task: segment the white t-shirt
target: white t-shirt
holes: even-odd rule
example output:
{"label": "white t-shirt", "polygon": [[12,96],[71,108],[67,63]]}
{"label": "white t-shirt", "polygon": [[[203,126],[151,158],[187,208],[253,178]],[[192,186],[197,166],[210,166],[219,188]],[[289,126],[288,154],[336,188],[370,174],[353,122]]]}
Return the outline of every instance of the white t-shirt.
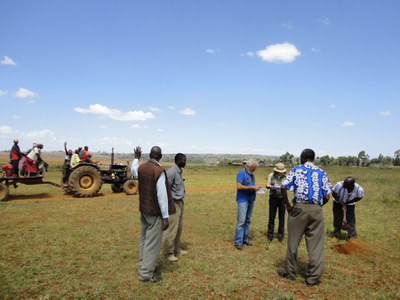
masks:
{"label": "white t-shirt", "polygon": [[[338,182],[333,188],[333,191],[338,195],[340,200],[344,203],[346,203],[356,198],[363,198],[364,196],[364,192],[362,187],[356,183],[352,192],[348,193],[347,189],[343,187],[343,181],[340,181],[342,182]],[[355,205],[355,203],[354,202],[347,204],[350,205]],[[333,201],[337,202],[334,198]]]}
{"label": "white t-shirt", "polygon": [[38,147],[34,147],[27,155],[27,157],[36,162],[38,158],[38,155],[40,155],[40,149]]}

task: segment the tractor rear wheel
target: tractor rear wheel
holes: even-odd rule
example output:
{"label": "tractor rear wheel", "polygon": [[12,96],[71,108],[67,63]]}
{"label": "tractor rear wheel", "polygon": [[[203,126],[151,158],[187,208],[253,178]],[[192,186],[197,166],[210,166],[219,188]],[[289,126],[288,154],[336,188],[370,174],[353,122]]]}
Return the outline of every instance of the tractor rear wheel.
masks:
{"label": "tractor rear wheel", "polygon": [[114,193],[120,193],[124,191],[123,186],[122,186],[119,184],[113,184],[112,183],[111,188]]}
{"label": "tractor rear wheel", "polygon": [[74,196],[83,197],[92,197],[96,195],[100,190],[102,185],[102,181],[101,179],[99,170],[94,167],[90,166],[81,166],[71,172],[68,183],[69,189]]}
{"label": "tractor rear wheel", "polygon": [[7,201],[9,194],[9,190],[7,186],[1,183],[0,184],[0,201]]}
{"label": "tractor rear wheel", "polygon": [[138,191],[138,186],[137,181],[133,180],[134,179],[129,179],[124,183],[123,188],[124,192],[128,195],[133,195],[137,193]]}

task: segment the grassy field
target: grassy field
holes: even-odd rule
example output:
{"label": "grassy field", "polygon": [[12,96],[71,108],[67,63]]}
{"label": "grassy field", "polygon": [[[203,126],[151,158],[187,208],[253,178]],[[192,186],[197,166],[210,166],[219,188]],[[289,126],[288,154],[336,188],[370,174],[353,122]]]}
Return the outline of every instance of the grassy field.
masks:
{"label": "grassy field", "polygon": [[[332,228],[332,202],[324,207],[326,226],[325,253],[325,270],[321,285],[314,287],[306,287],[303,278],[307,262],[304,240],[299,249],[299,259],[301,271],[294,283],[281,278],[275,272],[283,264],[287,243],[267,243],[265,234],[268,218],[268,194],[258,196],[251,225],[251,236],[255,246],[239,251],[233,247],[233,237],[236,218],[235,188],[235,177],[239,168],[233,167],[220,168],[187,165],[184,174],[187,189],[183,243],[189,254],[182,257],[177,263],[169,263],[160,256],[159,265],[164,280],[159,283],[140,283],[137,279],[138,257],[138,243],[140,228],[137,195],[113,194],[109,185],[103,185],[100,196],[89,199],[79,199],[63,194],[59,188],[44,185],[30,186],[21,185],[16,189],[10,188],[10,201],[0,203],[0,299],[400,299],[400,251],[399,219],[400,207],[400,168],[326,168],[327,172],[333,184],[351,174],[363,186],[366,196],[357,206],[356,211],[360,247],[345,248],[349,243],[336,248],[329,239]],[[47,180],[60,182],[60,172],[56,161],[51,161],[52,168],[46,175]],[[259,168],[255,173],[258,184],[265,186],[265,178],[272,168]],[[352,250],[349,254],[343,254],[343,249]]]}

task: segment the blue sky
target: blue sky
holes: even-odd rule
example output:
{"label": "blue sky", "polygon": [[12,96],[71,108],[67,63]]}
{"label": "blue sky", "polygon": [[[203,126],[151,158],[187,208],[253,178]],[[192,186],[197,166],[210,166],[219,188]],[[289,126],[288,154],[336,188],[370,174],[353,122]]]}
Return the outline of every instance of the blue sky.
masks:
{"label": "blue sky", "polygon": [[303,148],[313,148],[318,155],[356,155],[363,150],[373,158],[381,154],[392,156],[400,147],[400,1],[393,0],[287,1],[64,1],[58,0],[26,1],[1,0],[0,8],[0,150],[10,149],[14,137],[19,139],[22,150],[27,149],[35,142],[44,143],[44,150],[62,150],[65,140],[73,150],[80,145],[88,145],[91,151],[131,152],[137,144],[146,152],[154,145],[160,145],[165,153],[224,153],[280,155],[288,151],[298,156]]}

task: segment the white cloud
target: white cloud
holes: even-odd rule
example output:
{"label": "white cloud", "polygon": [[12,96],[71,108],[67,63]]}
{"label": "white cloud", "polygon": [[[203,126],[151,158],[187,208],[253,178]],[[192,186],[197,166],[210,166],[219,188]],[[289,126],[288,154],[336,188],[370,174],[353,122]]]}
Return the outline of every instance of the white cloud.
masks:
{"label": "white cloud", "polygon": [[149,110],[153,112],[160,112],[160,109],[157,107],[149,107]]}
{"label": "white cloud", "polygon": [[104,149],[109,149],[110,153],[113,147],[116,152],[125,151],[121,149],[133,149],[134,145],[132,141],[124,138],[112,137],[102,137],[104,138],[97,139],[93,139],[86,143],[89,145],[94,145],[89,148],[93,151],[104,151]]}
{"label": "white cloud", "polygon": [[21,87],[15,94],[15,97],[20,98],[33,98],[38,97],[38,94],[35,92],[29,90],[25,88]]}
{"label": "white cloud", "polygon": [[7,91],[0,90],[0,96],[3,96],[7,94]]}
{"label": "white cloud", "polygon": [[331,25],[332,21],[328,18],[322,18],[318,19],[318,21],[319,22],[327,26]]}
{"label": "white cloud", "polygon": [[1,64],[7,65],[11,65],[15,66],[16,64],[10,57],[6,56],[4,56],[4,58],[1,62]]}
{"label": "white cloud", "polygon": [[317,48],[312,47],[311,50],[311,51],[315,53],[319,53],[321,51]]}
{"label": "white cloud", "polygon": [[25,134],[24,135],[29,138],[34,139],[50,139],[54,138],[55,134],[54,132],[48,129],[42,129],[44,130],[32,131],[31,131]]}
{"label": "white cloud", "polygon": [[243,56],[254,57],[255,55],[255,53],[250,51],[247,51],[247,52],[240,55]]}
{"label": "white cloud", "polygon": [[220,53],[220,50],[218,49],[206,49],[205,53],[206,52],[208,54],[213,54]]}
{"label": "white cloud", "polygon": [[345,127],[351,127],[355,125],[353,122],[349,121],[346,121],[342,123],[342,126]]}
{"label": "white cloud", "polygon": [[105,125],[101,125],[97,127],[101,129],[105,129],[108,127]]}
{"label": "white cloud", "polygon": [[175,110],[175,107],[173,106],[168,106],[168,109],[173,110]]}
{"label": "white cloud", "polygon": [[0,126],[0,134],[3,134],[8,135],[13,134],[13,129],[10,127],[6,125],[2,125],[4,126]]}
{"label": "white cloud", "polygon": [[258,56],[264,61],[276,63],[282,62],[283,63],[288,63],[293,62],[296,58],[296,57],[301,55],[300,51],[297,49],[295,45],[288,43],[284,42],[286,43],[271,45],[267,46],[265,49],[257,51],[257,56]]}
{"label": "white cloud", "polygon": [[139,124],[134,124],[130,127],[134,129],[148,128],[148,126],[144,126]]}
{"label": "white cloud", "polygon": [[378,113],[380,114],[380,115],[385,117],[388,116],[392,115],[393,114],[389,111],[383,111]]}
{"label": "white cloud", "polygon": [[329,107],[329,108],[334,109],[336,108],[336,105],[335,104],[331,104]]}
{"label": "white cloud", "polygon": [[290,20],[289,22],[282,23],[282,27],[287,28],[285,29],[291,30],[293,28],[293,24]]}
{"label": "white cloud", "polygon": [[136,111],[131,111],[123,112],[117,109],[112,109],[100,104],[95,104],[93,105],[89,105],[89,108],[86,109],[78,107],[75,107],[74,110],[79,113],[86,114],[91,114],[96,115],[100,117],[108,118],[119,121],[145,121],[156,118],[152,112]]}
{"label": "white cloud", "polygon": [[196,115],[196,111],[190,108],[184,108],[184,109],[179,112],[179,113],[183,115],[192,116]]}
{"label": "white cloud", "polygon": [[157,132],[164,132],[164,129],[160,128],[156,129]]}

